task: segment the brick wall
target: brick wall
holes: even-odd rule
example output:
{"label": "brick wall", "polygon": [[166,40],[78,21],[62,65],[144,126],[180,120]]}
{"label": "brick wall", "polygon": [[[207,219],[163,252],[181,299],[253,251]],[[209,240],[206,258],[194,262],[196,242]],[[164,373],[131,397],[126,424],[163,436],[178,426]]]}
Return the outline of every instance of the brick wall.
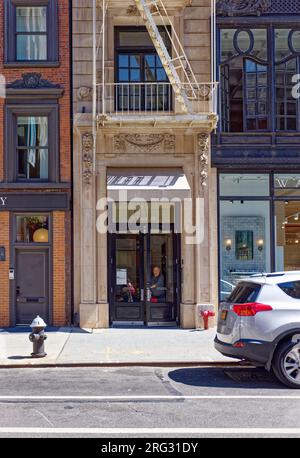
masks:
{"label": "brick wall", "polygon": [[66,257],[65,234],[65,213],[63,212],[57,211],[53,213],[53,324],[56,326],[61,326],[66,324],[66,280],[65,263]]}
{"label": "brick wall", "polygon": [[10,256],[9,247],[9,233],[10,229],[9,220],[9,212],[0,212],[0,246],[4,246],[6,249],[6,262],[0,262],[0,276],[1,280],[0,287],[0,327],[10,326],[9,311],[9,280],[8,276],[10,264],[9,254]]}
{"label": "brick wall", "polygon": [[[0,73],[5,76],[7,84],[22,78],[22,73],[40,73],[44,79],[61,86],[64,90],[64,94],[59,100],[59,143],[60,165],[60,182],[71,184],[71,133],[70,128],[71,124],[70,107],[70,37],[69,0],[58,0],[59,40],[59,66],[50,68],[29,67],[23,68],[14,67],[4,68],[4,1],[0,1],[0,39],[2,44],[0,48]],[[55,325],[63,325],[70,322],[71,296],[71,220],[70,213],[54,212],[53,218],[53,320]],[[9,260],[4,263],[0,263],[1,284],[0,289],[1,298],[0,305],[0,326],[7,326],[9,322],[9,284],[8,280]],[[0,182],[5,180],[4,173],[4,106],[5,100],[0,99]],[[7,245],[7,258],[9,255],[9,215],[5,213],[0,213],[0,245]],[[35,189],[38,193],[51,192],[66,192],[66,189],[53,188],[50,182],[47,188]],[[24,183],[24,187],[17,189],[21,194],[28,191]],[[9,185],[2,192],[8,192],[12,190]]]}
{"label": "brick wall", "polygon": [[[60,152],[61,182],[69,182],[71,177],[70,166],[70,69],[70,58],[69,19],[69,0],[59,0],[58,4],[59,12],[59,54],[60,66],[57,68],[4,68],[4,46],[0,45],[0,73],[4,75],[8,83],[21,78],[22,73],[31,72],[42,73],[42,78],[61,85],[64,90],[64,96],[59,100],[60,110]],[[4,100],[0,98],[0,181],[3,181],[3,133],[4,129],[3,122],[3,110]],[[4,44],[4,1],[0,1],[0,33],[1,43]]]}

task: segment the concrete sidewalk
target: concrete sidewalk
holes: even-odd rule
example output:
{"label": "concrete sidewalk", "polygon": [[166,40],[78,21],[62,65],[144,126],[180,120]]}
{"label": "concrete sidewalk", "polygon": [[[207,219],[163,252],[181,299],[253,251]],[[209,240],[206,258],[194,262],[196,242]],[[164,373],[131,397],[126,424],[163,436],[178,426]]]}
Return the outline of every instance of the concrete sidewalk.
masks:
{"label": "concrete sidewalk", "polygon": [[129,328],[120,327],[90,331],[77,328],[67,328],[45,329],[48,336],[46,343],[47,358],[39,359],[32,359],[30,355],[32,351],[32,345],[29,341],[28,337],[30,330],[29,328],[0,329],[0,367],[10,366],[63,365],[148,364],[181,363],[192,364],[237,362],[236,360],[224,357],[213,348],[213,340],[217,330],[186,330],[175,328]]}

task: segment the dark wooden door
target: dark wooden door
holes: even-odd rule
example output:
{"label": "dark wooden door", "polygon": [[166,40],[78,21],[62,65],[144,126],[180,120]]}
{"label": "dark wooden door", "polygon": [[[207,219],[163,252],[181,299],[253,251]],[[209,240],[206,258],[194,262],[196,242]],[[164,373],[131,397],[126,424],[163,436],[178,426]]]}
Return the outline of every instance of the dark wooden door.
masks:
{"label": "dark wooden door", "polygon": [[15,293],[16,307],[16,323],[20,325],[29,325],[38,314],[47,322],[49,318],[49,258],[47,250],[30,250],[16,249],[16,264],[15,281],[16,289]]}

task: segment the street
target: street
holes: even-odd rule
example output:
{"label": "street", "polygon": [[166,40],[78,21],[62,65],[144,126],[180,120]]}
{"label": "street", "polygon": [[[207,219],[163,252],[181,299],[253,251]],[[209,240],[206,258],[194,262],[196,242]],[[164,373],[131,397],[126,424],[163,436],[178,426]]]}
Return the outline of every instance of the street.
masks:
{"label": "street", "polygon": [[178,368],[125,367],[117,368],[0,369],[0,437],[157,437],[233,437],[245,436],[268,437],[274,435],[278,437],[300,437],[300,391],[288,389],[281,385],[269,374],[261,369],[241,367],[227,367]]}

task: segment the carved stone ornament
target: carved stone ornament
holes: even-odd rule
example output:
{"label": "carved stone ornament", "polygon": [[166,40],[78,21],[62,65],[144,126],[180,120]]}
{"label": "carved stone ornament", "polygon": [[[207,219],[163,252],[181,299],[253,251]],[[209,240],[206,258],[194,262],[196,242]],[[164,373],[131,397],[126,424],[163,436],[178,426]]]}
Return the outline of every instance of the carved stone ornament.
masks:
{"label": "carved stone ornament", "polygon": [[18,80],[17,80],[8,85],[8,88],[15,89],[43,89],[50,88],[48,89],[60,88],[60,85],[51,83],[48,80],[42,79],[42,75],[39,73],[26,73],[22,74],[22,79]]}
{"label": "carved stone ornament", "polygon": [[93,172],[93,135],[90,133],[83,133],[82,136],[82,149],[83,171],[83,180],[85,184],[91,184]]}
{"label": "carved stone ornament", "polygon": [[209,153],[210,134],[199,134],[198,137],[198,150],[199,158],[200,176],[200,180],[202,188],[207,186],[208,173]]}
{"label": "carved stone ornament", "polygon": [[146,153],[146,154],[155,152],[168,153],[175,153],[175,136],[170,134],[121,134],[114,137],[114,149],[116,153],[124,153],[128,152],[133,153]]}
{"label": "carved stone ornament", "polygon": [[92,88],[84,86],[82,87],[80,87],[77,92],[78,100],[83,101],[91,101],[92,99]]}
{"label": "carved stone ornament", "polygon": [[259,16],[262,14],[266,13],[270,10],[271,4],[271,0],[217,0],[217,14],[224,16],[240,16],[255,15]]}
{"label": "carved stone ornament", "polygon": [[[126,14],[129,16],[140,16],[140,13],[136,5],[129,5],[129,6],[127,9]],[[154,5],[150,8],[151,13],[156,13],[159,8],[159,10],[161,15],[164,15],[164,13],[163,9],[158,7]]]}

